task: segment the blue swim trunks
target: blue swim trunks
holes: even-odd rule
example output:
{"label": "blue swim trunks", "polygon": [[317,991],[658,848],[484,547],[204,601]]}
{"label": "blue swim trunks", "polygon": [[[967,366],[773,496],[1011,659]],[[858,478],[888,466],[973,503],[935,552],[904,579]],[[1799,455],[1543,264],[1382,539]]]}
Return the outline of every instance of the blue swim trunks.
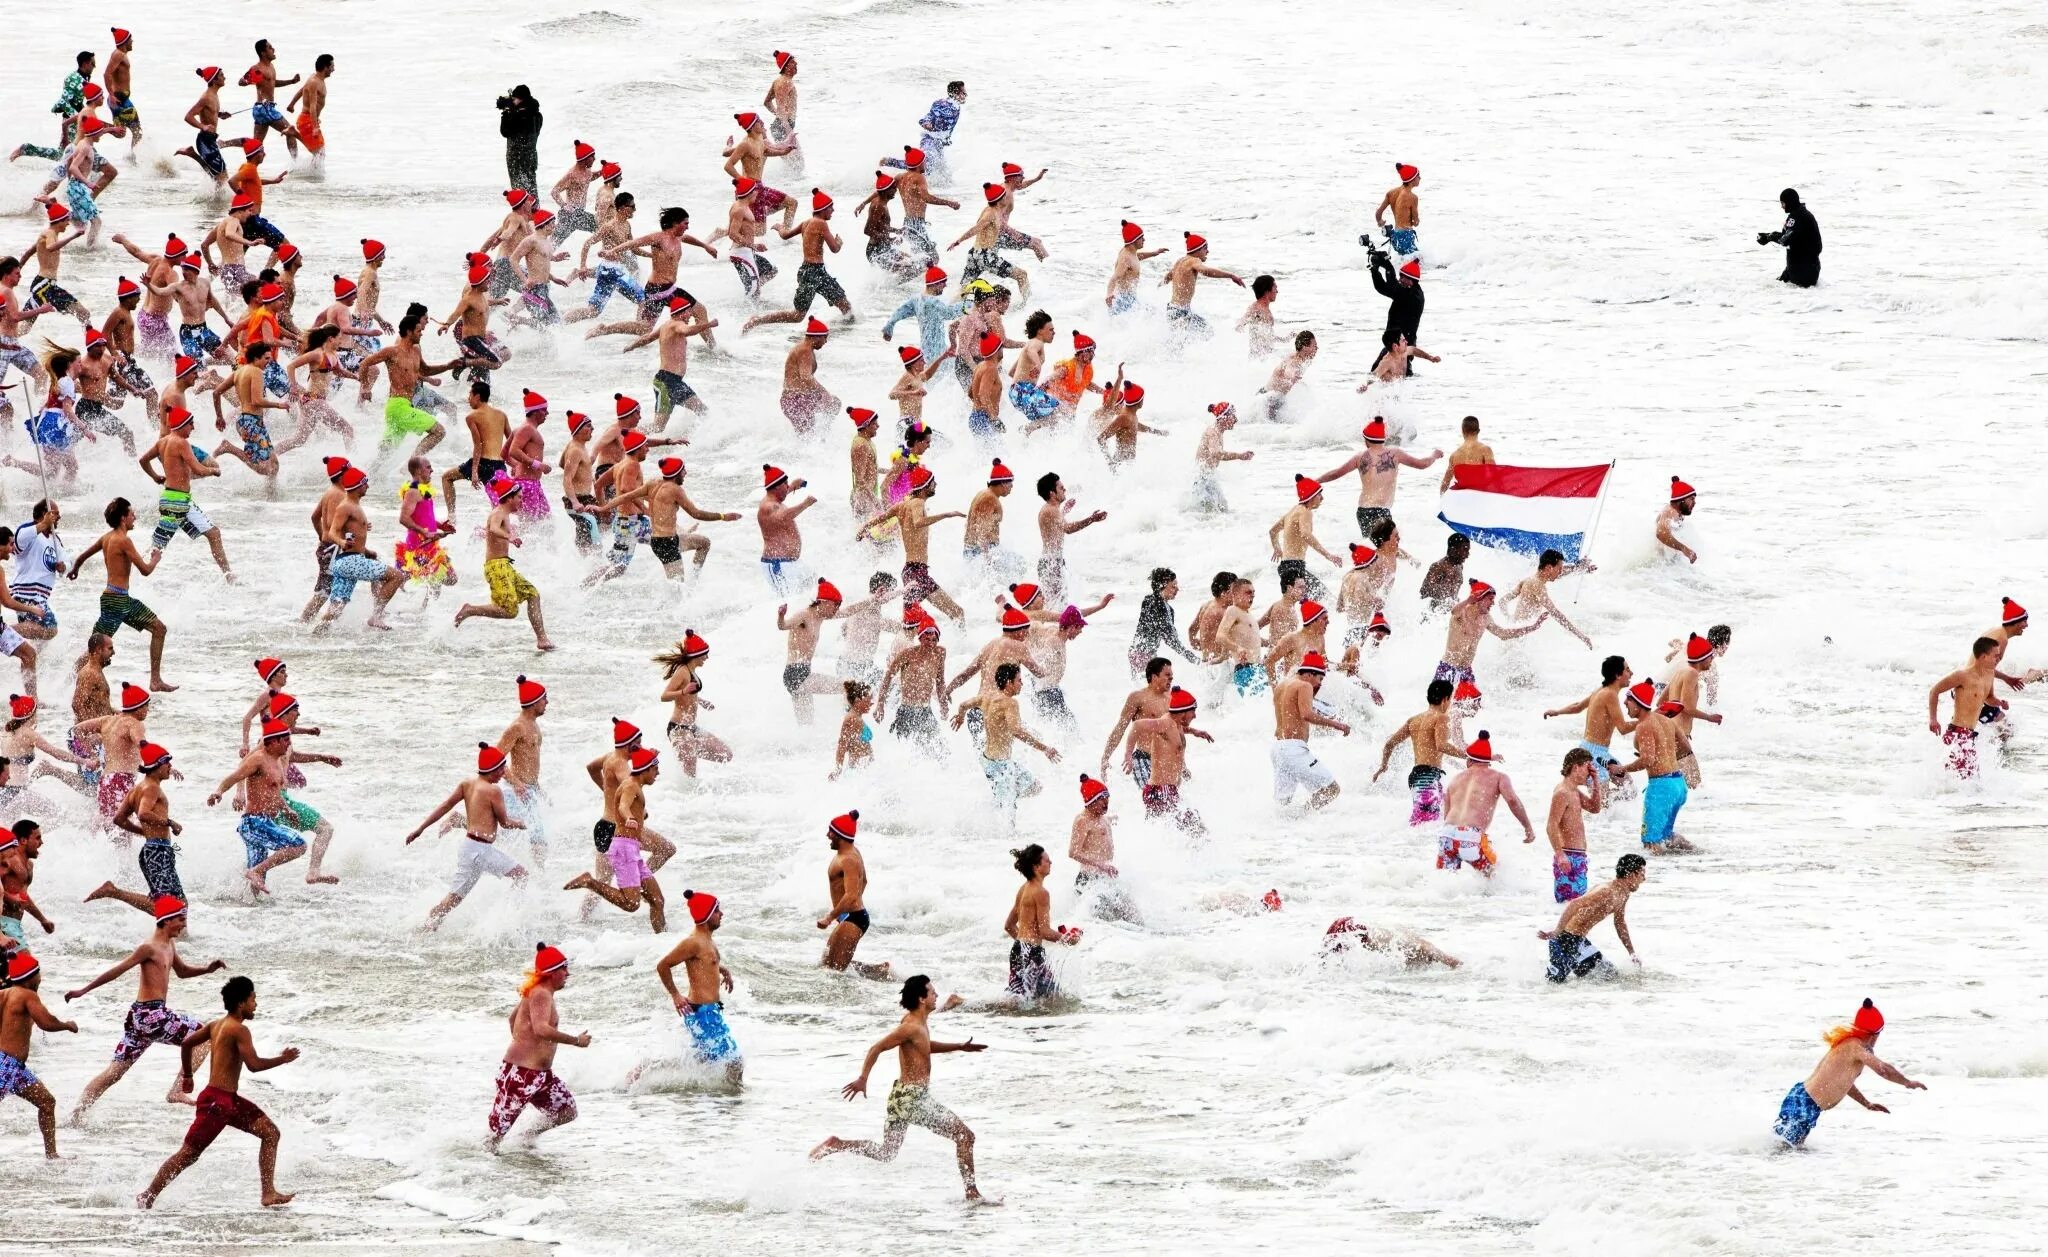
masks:
{"label": "blue swim trunks", "polygon": [[285,124],[284,116],[274,101],[256,101],[251,108],[251,117],[254,122],[262,125],[283,128]]}
{"label": "blue swim trunks", "polygon": [[741,1059],[741,1053],[723,1016],[721,1004],[688,1005],[679,1015],[691,1039],[691,1055],[694,1060],[707,1064],[735,1063]]}
{"label": "blue swim trunks", "polygon": [[1803,1083],[1794,1085],[1786,1095],[1774,1128],[1775,1133],[1791,1147],[1801,1146],[1821,1116],[1822,1110],[1811,1098]]}
{"label": "blue swim trunks", "polygon": [[968,423],[969,430],[974,436],[983,438],[990,437],[1005,431],[1004,425],[992,417],[986,410],[975,409],[970,412]]}
{"label": "blue swim trunks", "polygon": [[1108,307],[1108,313],[1113,316],[1126,313],[1136,308],[1139,303],[1134,293],[1128,290],[1121,290],[1111,300]]}
{"label": "blue swim trunks", "polygon": [[0,1053],[0,1095],[19,1094],[38,1083],[37,1077],[26,1067],[25,1063],[5,1053]]}
{"label": "blue swim trunks", "polygon": [[600,311],[614,293],[622,293],[636,303],[645,300],[645,292],[641,285],[635,282],[624,268],[613,262],[601,262],[595,269],[594,286],[586,304],[592,309]]}
{"label": "blue swim trunks", "polygon": [[69,448],[73,442],[74,436],[72,428],[61,410],[49,409],[41,412],[32,420],[25,421],[25,426],[35,444],[46,449],[61,451]]}
{"label": "blue swim trunks", "polygon": [[1416,254],[1417,234],[1414,228],[1390,228],[1389,233],[1390,244],[1395,252],[1404,255]]}
{"label": "blue swim trunks", "polygon": [[1689,793],[1681,773],[1671,773],[1650,778],[1643,795],[1643,816],[1641,838],[1644,845],[1660,845],[1672,835],[1677,815],[1687,801]]}
{"label": "blue swim trunks", "polygon": [[244,842],[247,868],[255,868],[274,852],[305,846],[305,839],[270,817],[245,814],[237,828],[237,833]]}
{"label": "blue swim trunks", "polygon": [[1609,783],[1609,766],[1620,762],[1613,754],[1610,748],[1582,739],[1577,745],[1591,754],[1599,781],[1603,784]]}
{"label": "blue swim trunks", "polygon": [[260,414],[243,413],[238,417],[236,427],[241,438],[244,454],[252,463],[261,464],[269,461],[274,457],[270,435],[265,422]]}
{"label": "blue swim trunks", "polygon": [[1040,385],[1034,382],[1019,380],[1012,383],[1009,393],[1011,404],[1031,421],[1039,421],[1050,417],[1058,408],[1059,403]]}
{"label": "blue swim trunks", "polygon": [[1251,696],[1266,692],[1268,688],[1268,680],[1264,671],[1258,664],[1244,663],[1236,666],[1233,672],[1233,681],[1239,694],[1245,696]]}
{"label": "blue swim trunks", "polygon": [[219,336],[204,323],[180,325],[178,334],[181,349],[185,355],[203,361],[221,344]]}
{"label": "blue swim trunks", "polygon": [[1583,851],[1568,849],[1562,852],[1566,866],[1560,871],[1553,862],[1555,902],[1562,904],[1583,896],[1587,893],[1589,876],[1587,854]]}

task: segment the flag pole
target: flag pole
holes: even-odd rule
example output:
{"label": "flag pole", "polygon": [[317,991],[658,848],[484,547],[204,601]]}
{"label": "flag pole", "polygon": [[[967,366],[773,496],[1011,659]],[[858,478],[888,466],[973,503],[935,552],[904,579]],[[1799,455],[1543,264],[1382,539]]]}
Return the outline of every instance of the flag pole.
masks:
{"label": "flag pole", "polygon": [[[1581,547],[1580,563],[1586,562],[1603,513],[1605,500],[1616,464],[1616,460],[1610,460],[1608,467],[1608,476],[1603,479],[1602,489],[1596,504],[1596,513],[1587,533],[1585,545]],[[1584,569],[1579,572],[1581,578],[1575,587],[1573,602],[1576,606],[1583,591]]]}

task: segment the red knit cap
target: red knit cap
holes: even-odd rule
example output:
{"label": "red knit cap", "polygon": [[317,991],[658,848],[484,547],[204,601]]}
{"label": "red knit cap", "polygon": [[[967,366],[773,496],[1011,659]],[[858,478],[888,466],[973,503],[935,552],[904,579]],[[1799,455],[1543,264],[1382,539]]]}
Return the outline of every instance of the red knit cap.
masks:
{"label": "red knit cap", "polygon": [[124,683],[121,689],[120,708],[124,713],[138,710],[150,704],[151,696],[149,692],[135,685]]}
{"label": "red knit cap", "polygon": [[1184,690],[1175,687],[1171,692],[1169,698],[1169,714],[1194,713],[1198,705],[1195,696]]}
{"label": "red knit cap", "polygon": [[1314,479],[1297,474],[1294,479],[1298,503],[1305,504],[1321,496],[1323,491],[1320,483]]}
{"label": "red knit cap", "polygon": [[522,708],[530,707],[544,700],[547,696],[546,688],[541,684],[531,681],[523,674],[516,677],[516,691],[519,704]]}
{"label": "red knit cap", "polygon": [[613,743],[615,749],[624,750],[635,746],[641,737],[641,730],[635,726],[615,717],[613,721]]}
{"label": "red knit cap", "polygon": [[1699,663],[1709,661],[1714,656],[1714,647],[1707,639],[1695,634],[1689,634],[1685,650],[1687,661],[1691,663]]}
{"label": "red knit cap", "polygon": [[1376,560],[1377,552],[1373,547],[1357,543],[1351,543],[1349,547],[1353,570],[1358,570],[1368,567]]}
{"label": "red knit cap", "polygon": [[629,753],[628,757],[630,773],[636,776],[655,768],[659,758],[658,752],[645,748],[637,748]]}
{"label": "red knit cap", "polygon": [[1003,609],[1000,616],[1001,630],[1006,633],[1028,630],[1032,622],[1029,616],[1013,607]]}
{"label": "red knit cap", "polygon": [[821,602],[828,602],[836,604],[843,604],[844,599],[840,591],[828,580],[820,578],[817,584],[815,600]]}
{"label": "red knit cap", "polygon": [[701,924],[708,920],[719,908],[719,899],[711,894],[686,889],[683,893],[684,902],[694,923]]}
{"label": "red knit cap", "polygon": [[1029,608],[1042,598],[1042,589],[1037,585],[1029,582],[1012,584],[1008,586],[1011,597],[1019,607]]}
{"label": "red knit cap", "polygon": [[1299,608],[1301,623],[1304,628],[1323,618],[1326,614],[1326,609],[1323,605],[1312,600],[1305,600],[1300,603]]}
{"label": "red knit cap", "polygon": [[1296,672],[1312,673],[1323,676],[1327,671],[1327,666],[1325,658],[1320,652],[1310,651],[1305,653],[1296,668]]}
{"label": "red knit cap", "polygon": [[1126,220],[1120,220],[1121,239],[1125,245],[1138,245],[1144,238],[1145,232],[1141,226]]}
{"label": "red knit cap", "polygon": [[1478,739],[1466,747],[1466,756],[1469,762],[1482,765],[1489,765],[1494,760],[1489,731],[1482,730]]}
{"label": "red knit cap", "polygon": [[568,963],[566,956],[560,949],[545,943],[537,943],[534,966],[535,973],[542,976],[560,969],[566,968]]}
{"label": "red knit cap", "polygon": [[169,894],[155,897],[152,902],[152,911],[157,925],[162,925],[167,921],[186,914],[187,908],[185,901]]}
{"label": "red knit cap", "polygon": [[855,809],[832,820],[828,826],[828,832],[831,836],[850,841],[856,840],[859,816],[859,810]]}
{"label": "red knit cap", "polygon": [[1080,794],[1084,806],[1089,806],[1099,801],[1106,801],[1109,792],[1106,784],[1083,773],[1080,777]]}
{"label": "red knit cap", "polygon": [[507,760],[505,753],[489,743],[478,742],[477,770],[480,775],[487,775],[500,771],[506,766]]}

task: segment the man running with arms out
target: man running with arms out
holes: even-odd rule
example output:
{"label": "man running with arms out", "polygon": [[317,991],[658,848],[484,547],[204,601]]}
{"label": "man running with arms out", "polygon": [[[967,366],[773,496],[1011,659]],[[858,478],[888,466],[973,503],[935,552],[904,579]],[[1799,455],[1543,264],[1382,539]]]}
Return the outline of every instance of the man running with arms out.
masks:
{"label": "man running with arms out", "polygon": [[1865,998],[1848,1026],[1838,1025],[1821,1036],[1829,1049],[1808,1078],[1788,1091],[1773,1131],[1792,1148],[1801,1148],[1822,1113],[1837,1106],[1846,1096],[1872,1112],[1889,1113],[1888,1109],[1867,1099],[1855,1085],[1863,1069],[1868,1068],[1886,1080],[1910,1090],[1926,1090],[1925,1084],[1911,1079],[1875,1055],[1874,1046],[1886,1023],[1871,999]]}
{"label": "man running with arms out", "polygon": [[[960,1043],[934,1042],[929,1033],[928,1018],[942,1007],[929,978],[921,973],[906,980],[899,999],[907,1013],[897,1027],[869,1048],[860,1076],[841,1090],[847,1100],[866,1095],[867,1080],[881,1055],[893,1047],[898,1053],[899,1076],[888,1097],[883,1138],[879,1143],[829,1137],[811,1151],[813,1161],[838,1152],[852,1152],[881,1162],[895,1159],[909,1127],[915,1124],[954,1142],[967,1201],[986,1204],[1000,1204],[984,1198],[977,1188],[973,1154],[975,1135],[957,1116],[930,1096],[931,1055],[944,1052],[980,1052],[986,1048],[970,1039]],[[949,1008],[959,1003],[955,996],[944,1005]]]}
{"label": "man running with arms out", "polygon": [[1618,771],[1621,763],[1610,747],[1616,733],[1633,733],[1636,724],[1623,709],[1622,695],[1630,686],[1633,674],[1622,655],[1605,657],[1601,666],[1602,684],[1586,697],[1570,705],[1544,711],[1543,719],[1585,712],[1584,736],[1577,746],[1591,755],[1595,773],[1604,794],[1618,792],[1627,786],[1626,775]]}
{"label": "man running with arms out", "polygon": [[545,1120],[534,1135],[577,1119],[575,1097],[552,1070],[556,1049],[564,1045],[587,1048],[593,1039],[588,1032],[573,1036],[560,1032],[554,995],[566,985],[569,975],[567,956],[558,948],[538,942],[533,967],[524,978],[518,1004],[508,1020],[511,1039],[498,1071],[494,1101],[488,1119],[488,1147],[495,1153],[523,1110],[530,1105],[540,1110]]}
{"label": "man running with arms out", "polygon": [[1560,784],[1554,788],[1546,824],[1546,833],[1553,850],[1554,896],[1557,903],[1567,903],[1586,894],[1588,873],[1584,813],[1598,814],[1601,808],[1601,793],[1597,784],[1593,784],[1595,759],[1592,752],[1581,746],[1568,751],[1563,759]]}
{"label": "man running with arms out", "polygon": [[1468,596],[1450,609],[1444,653],[1435,673],[1437,679],[1455,682],[1467,681],[1477,684],[1472,665],[1482,633],[1489,633],[1503,640],[1525,636],[1539,628],[1549,616],[1542,612],[1528,624],[1512,628],[1503,627],[1491,617],[1497,594],[1495,589],[1483,581],[1471,579]]}
{"label": "man running with arms out", "polygon": [[1360,487],[1356,515],[1361,537],[1368,537],[1376,520],[1390,518],[1401,467],[1421,469],[1431,466],[1444,456],[1441,450],[1435,450],[1426,458],[1419,458],[1399,448],[1386,449],[1389,435],[1384,417],[1376,416],[1362,429],[1366,448],[1315,479],[1322,484],[1330,483],[1353,471],[1358,473]]}
{"label": "man running with arms out", "polygon": [[[2002,711],[2005,702],[1993,696],[1996,665],[2001,653],[2001,644],[1986,635],[1975,640],[1971,664],[1948,675],[1931,688],[1928,695],[1928,728],[1939,736],[1947,749],[1945,766],[1948,773],[1960,780],[1973,780],[1979,775],[1978,724],[1985,710]],[[1937,714],[1939,700],[1944,693],[1953,693],[1952,719],[1944,729]]]}
{"label": "man running with arms out", "polygon": [[1166,310],[1169,328],[1173,333],[1185,337],[1206,337],[1211,333],[1208,324],[1191,309],[1198,280],[1203,277],[1227,279],[1242,289],[1246,281],[1236,273],[1208,266],[1209,246],[1205,238],[1193,233],[1184,233],[1184,256],[1175,262],[1160,282],[1170,289]]}
{"label": "man running with arms out", "polygon": [[341,767],[340,757],[296,752],[292,747],[292,728],[280,721],[268,720],[263,724],[261,745],[243,759],[208,798],[207,805],[212,808],[238,784],[247,782],[243,816],[236,830],[244,843],[247,868],[244,876],[256,894],[269,894],[266,880],[269,870],[307,854],[306,830],[314,833],[306,881],[310,884],[334,884],[340,878],[322,872],[322,862],[333,835],[331,826],[312,808],[291,798],[284,790],[286,764],[317,762]]}
{"label": "man running with arms out", "polygon": [[253,981],[238,975],[222,986],[222,999],[227,1015],[192,1032],[181,1044],[180,1090],[190,1091],[199,1049],[211,1047],[210,1083],[194,1100],[196,1114],[181,1146],[161,1166],[149,1186],[136,1197],[138,1208],[149,1209],[173,1179],[196,1162],[223,1130],[230,1126],[258,1137],[261,1202],[266,1208],[290,1203],[294,1195],[277,1191],[274,1179],[280,1131],[261,1109],[238,1094],[242,1071],[262,1072],[299,1059],[299,1049],[287,1046],[278,1056],[266,1058],[257,1053],[246,1023],[256,1016],[257,1002]]}
{"label": "man running with arms out", "polygon": [[167,628],[144,603],[128,594],[133,571],[148,577],[156,568],[156,559],[144,559],[129,536],[136,522],[135,512],[126,497],[117,497],[110,502],[104,513],[109,529],[73,562],[66,579],[75,580],[83,565],[96,555],[103,555],[108,583],[100,596],[100,614],[93,631],[112,637],[123,625],[150,634],[150,689],[155,692],[171,692],[177,688],[161,678],[161,663]]}
{"label": "man running with arms out", "polygon": [[[604,815],[593,837],[605,839],[600,851],[611,866],[613,885],[603,885],[589,873],[580,874],[564,885],[564,890],[586,889],[626,913],[636,913],[645,897],[653,933],[665,932],[665,900],[644,853],[647,807],[643,788],[659,777],[658,753],[636,746],[640,734],[636,728],[621,746],[619,724],[615,722],[615,752],[593,766],[593,775],[605,795]],[[606,781],[613,757],[621,757],[625,762],[615,784]]]}
{"label": "man running with arms out", "polygon": [[[82,997],[139,965],[138,991],[125,1019],[123,1035],[115,1047],[113,1061],[87,1085],[72,1114],[72,1123],[77,1126],[98,1099],[133,1067],[152,1044],[181,1044],[203,1023],[166,1008],[170,977],[195,978],[226,968],[226,961],[217,959],[205,967],[189,965],[178,956],[174,940],[185,932],[187,921],[185,901],[171,896],[160,896],[151,904],[156,923],[152,937],[137,947],[127,958],[81,988],[66,993],[66,1003]],[[166,1098],[169,1102],[190,1104],[189,1087],[173,1085]]]}
{"label": "man running with arms out", "polygon": [[1605,978],[1616,972],[1587,937],[1591,929],[1611,915],[1616,935],[1638,968],[1641,963],[1632,944],[1624,914],[1628,900],[1647,881],[1647,863],[1641,854],[1629,853],[1618,858],[1613,881],[1567,903],[1554,930],[1538,932],[1538,938],[1547,941],[1549,961],[1545,977],[1552,983],[1563,984],[1573,977],[1585,977],[1596,972]]}
{"label": "man running with arms out", "polygon": [[410,846],[426,829],[460,804],[463,812],[467,843],[459,855],[449,893],[430,909],[424,929],[432,933],[487,873],[523,884],[528,871],[495,845],[501,828],[522,829],[524,824],[510,815],[499,783],[503,780],[508,761],[506,754],[488,743],[479,743],[477,775],[462,783],[403,840]]}
{"label": "man running with arms out", "polygon": [[[714,935],[722,924],[722,909],[715,895],[685,889],[683,900],[696,928],[656,964],[656,974],[668,994],[691,1040],[690,1059],[702,1066],[722,1066],[727,1084],[737,1090],[743,1079],[743,1058],[722,1013],[721,989],[730,994],[734,985],[730,971],[723,965]],[[679,992],[671,975],[678,964],[684,967],[689,999]]]}
{"label": "man running with arms out", "polygon": [[1134,748],[1149,743],[1152,750],[1147,782],[1141,787],[1141,799],[1148,818],[1167,820],[1189,838],[1201,838],[1207,831],[1197,811],[1183,806],[1179,791],[1185,772],[1186,738],[1192,736],[1214,743],[1213,735],[1192,726],[1199,706],[1194,695],[1176,687],[1169,692],[1165,715],[1131,721],[1128,737],[1127,759],[1134,755]]}
{"label": "man running with arms out", "polygon": [[468,618],[514,619],[522,602],[527,606],[527,614],[535,635],[537,649],[550,652],[555,647],[547,637],[542,616],[541,595],[537,588],[515,569],[508,549],[524,544],[520,538],[513,535],[513,522],[518,513],[519,481],[504,483],[486,524],[484,577],[492,599],[489,605],[465,604],[458,609],[454,623],[459,626]]}
{"label": "man running with arms out", "polygon": [[77,1023],[58,1019],[48,1010],[39,997],[41,975],[39,962],[28,951],[20,948],[7,956],[5,968],[7,983],[0,990],[0,1100],[10,1094],[18,1096],[38,1109],[38,1122],[48,1160],[59,1158],[56,1141],[56,1101],[49,1089],[26,1067],[31,1045],[30,1030],[77,1033]]}
{"label": "man running with arms out", "polygon": [[217,461],[199,458],[189,441],[193,418],[187,409],[174,405],[163,412],[164,433],[137,461],[144,471],[161,486],[159,517],[152,535],[152,566],[179,532],[206,541],[227,583],[236,582],[226,555],[220,530],[193,500],[191,488],[193,478],[221,475]]}
{"label": "man running with arms out", "polygon": [[862,901],[867,882],[864,860],[855,845],[859,816],[857,809],[836,818],[828,826],[828,845],[834,854],[828,865],[828,885],[832,904],[816,923],[820,930],[828,930],[822,964],[825,968],[842,972],[851,967],[865,977],[880,980],[890,977],[890,965],[854,962],[853,955],[870,926],[870,917]]}

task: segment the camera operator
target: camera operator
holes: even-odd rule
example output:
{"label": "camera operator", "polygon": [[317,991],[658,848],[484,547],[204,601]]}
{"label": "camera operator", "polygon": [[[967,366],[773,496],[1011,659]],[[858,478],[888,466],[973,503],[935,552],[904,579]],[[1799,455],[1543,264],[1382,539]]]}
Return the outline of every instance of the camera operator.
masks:
{"label": "camera operator", "polygon": [[500,131],[506,142],[506,164],[510,186],[537,195],[537,141],[544,120],[539,104],[526,85],[520,84],[498,98],[496,104],[501,113]]}
{"label": "camera operator", "polygon": [[[1376,290],[1390,302],[1382,338],[1383,350],[1372,366],[1377,367],[1398,340],[1404,337],[1410,346],[1418,343],[1419,324],[1423,314],[1425,298],[1420,282],[1421,269],[1418,259],[1410,258],[1397,269],[1390,254],[1362,236],[1360,241],[1368,248],[1373,284]],[[1412,366],[1404,366],[1403,375],[1412,374]]]}
{"label": "camera operator", "polygon": [[1817,285],[1820,269],[1820,255],[1823,246],[1820,230],[1812,213],[1802,202],[1796,190],[1788,188],[1781,192],[1780,205],[1788,217],[1779,231],[1759,233],[1757,239],[1759,245],[1776,243],[1784,245],[1787,251],[1785,268],[1779,277],[1780,281],[1803,287],[1811,287]]}

